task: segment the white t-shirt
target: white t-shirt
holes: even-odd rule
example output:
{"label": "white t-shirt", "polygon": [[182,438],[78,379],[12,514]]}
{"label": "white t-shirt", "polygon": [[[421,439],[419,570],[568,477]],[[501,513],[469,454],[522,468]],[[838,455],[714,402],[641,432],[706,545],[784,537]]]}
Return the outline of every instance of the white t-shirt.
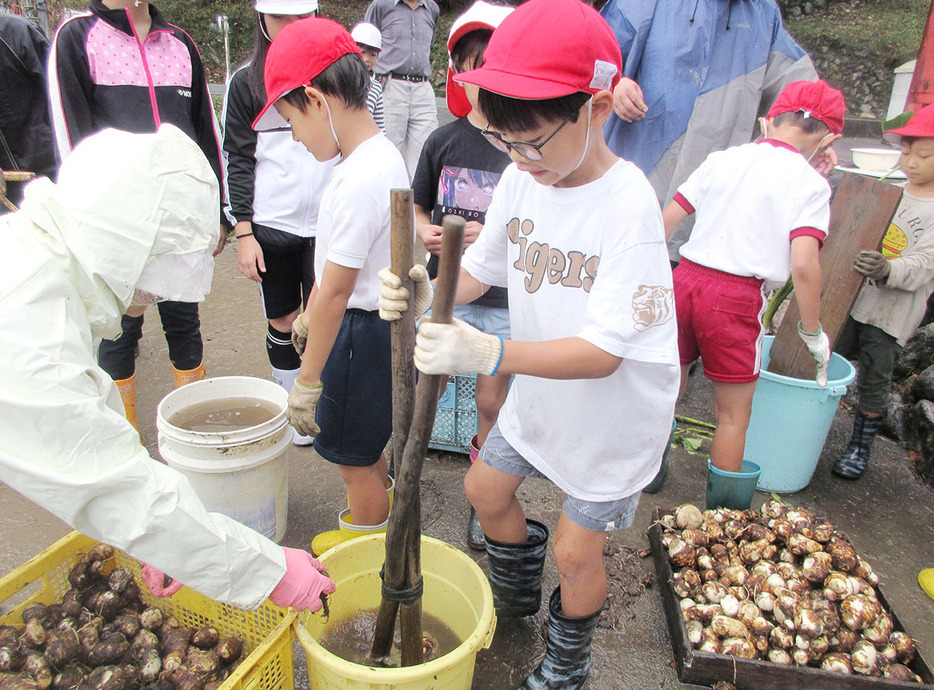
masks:
{"label": "white t-shirt", "polygon": [[619,161],[601,178],[584,186],[569,188],[544,187],[512,165],[504,172],[487,213],[484,230],[463,256],[463,267],[480,282],[508,287],[512,339],[519,341],[542,341],[577,336],[623,360],[616,373],[601,379],[556,380],[517,375],[497,421],[504,437],[525,459],[571,496],[588,501],[612,501],[631,495],[650,483],[657,471],[669,435],[679,381],[679,365],[670,268],[657,200],[643,173],[629,162]]}
{"label": "white t-shirt", "polygon": [[361,143],[351,154],[334,167],[331,179],[322,196],[318,221],[315,257],[315,274],[320,286],[326,261],[360,271],[347,307],[371,311],[378,309],[378,271],[390,264],[390,191],[395,188],[409,188],[409,182],[402,156],[384,134],[380,133]]}
{"label": "white t-shirt", "polygon": [[680,249],[681,256],[701,265],[739,276],[752,276],[765,281],[767,291],[787,282],[791,270],[790,240],[801,234],[816,236],[823,243],[829,224],[831,190],[827,182],[807,161],[801,153],[786,144],[773,140],[761,140],[711,153],[701,165],[679,188],[678,193],[698,212],[690,238]]}

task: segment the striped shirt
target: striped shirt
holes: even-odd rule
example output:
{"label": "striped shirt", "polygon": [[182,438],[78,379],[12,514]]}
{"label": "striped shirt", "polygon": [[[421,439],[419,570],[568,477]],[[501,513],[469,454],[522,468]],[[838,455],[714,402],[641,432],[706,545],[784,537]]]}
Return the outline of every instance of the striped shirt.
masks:
{"label": "striped shirt", "polygon": [[374,120],[379,127],[381,131],[385,131],[385,127],[383,111],[383,107],[382,86],[371,73],[370,80],[370,85],[366,100],[368,109]]}

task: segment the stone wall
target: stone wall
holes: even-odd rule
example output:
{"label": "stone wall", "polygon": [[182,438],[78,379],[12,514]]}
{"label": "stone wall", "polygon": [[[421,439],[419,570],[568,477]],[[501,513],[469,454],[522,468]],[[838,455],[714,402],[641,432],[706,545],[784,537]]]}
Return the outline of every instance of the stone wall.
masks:
{"label": "stone wall", "polygon": [[[842,46],[829,39],[806,42],[800,41],[803,47],[809,54],[822,78],[843,92],[847,105],[847,117],[883,119],[887,110],[894,79],[894,69],[904,62],[887,55],[870,54],[866,49],[851,53],[851,46]],[[777,0],[784,17],[796,17],[837,4],[844,3],[848,0]]]}

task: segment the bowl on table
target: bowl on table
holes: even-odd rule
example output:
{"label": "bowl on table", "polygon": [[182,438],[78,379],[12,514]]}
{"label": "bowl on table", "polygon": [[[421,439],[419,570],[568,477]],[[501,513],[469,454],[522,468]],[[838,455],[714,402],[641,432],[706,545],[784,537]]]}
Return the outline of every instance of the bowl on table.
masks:
{"label": "bowl on table", "polygon": [[898,166],[900,155],[900,150],[892,148],[851,148],[853,164],[859,169],[872,172],[882,172],[894,169]]}

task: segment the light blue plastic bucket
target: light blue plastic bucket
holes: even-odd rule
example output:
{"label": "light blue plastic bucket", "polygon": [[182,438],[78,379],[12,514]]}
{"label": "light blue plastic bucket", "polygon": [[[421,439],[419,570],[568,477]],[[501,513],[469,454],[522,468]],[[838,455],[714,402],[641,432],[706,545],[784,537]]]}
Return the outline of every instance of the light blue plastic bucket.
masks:
{"label": "light blue plastic bucket", "polygon": [[765,336],[762,354],[762,368],[753,399],[751,419],[746,438],[745,459],[755,462],[762,468],[757,487],[761,491],[788,493],[799,491],[807,486],[813,475],[841,398],[856,375],[854,367],[844,358],[836,353],[832,354],[828,372],[828,385],[821,389],[813,379],[807,380],[783,376],[766,371],[770,358],[770,349],[775,337]]}

